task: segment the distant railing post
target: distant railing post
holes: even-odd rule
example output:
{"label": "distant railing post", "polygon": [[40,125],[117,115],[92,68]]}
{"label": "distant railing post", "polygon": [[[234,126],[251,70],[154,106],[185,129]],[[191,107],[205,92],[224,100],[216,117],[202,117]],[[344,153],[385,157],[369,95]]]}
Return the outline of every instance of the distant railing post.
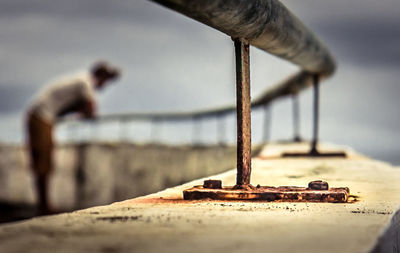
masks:
{"label": "distant railing post", "polygon": [[94,120],[90,121],[89,120],[89,125],[91,129],[90,130],[91,134],[91,138],[90,136],[92,142],[100,140],[99,139],[99,130],[98,130],[101,125],[100,124],[102,123],[97,122]]}
{"label": "distant railing post", "polygon": [[237,123],[237,182],[236,188],[246,188],[250,185],[251,167],[251,112],[250,89],[250,73],[249,44],[241,39],[234,39],[236,70],[236,77]]}
{"label": "distant railing post", "polygon": [[159,132],[161,125],[161,121],[156,119],[152,119],[150,122],[151,125],[150,130],[150,143],[153,144],[158,144],[160,143],[159,136]]}
{"label": "distant railing post", "polygon": [[295,142],[299,142],[301,141],[300,132],[300,120],[299,103],[298,94],[297,92],[292,94],[292,105],[293,123],[293,133],[294,131],[293,140]]}
{"label": "distant railing post", "polygon": [[313,92],[314,96],[313,107],[313,137],[311,145],[311,149],[310,153],[313,154],[318,154],[317,145],[318,141],[319,125],[319,76],[314,74],[313,79]]}
{"label": "distant railing post", "polygon": [[71,125],[75,123],[73,122],[68,124],[67,123],[66,132],[66,141],[72,143],[74,135],[73,126]]}
{"label": "distant railing post", "polygon": [[79,126],[77,122],[73,122],[73,124],[70,124],[68,128],[69,135],[69,139],[71,143],[77,143],[81,141],[80,139],[81,137],[80,135]]}
{"label": "distant railing post", "polygon": [[225,119],[223,115],[217,115],[217,125],[218,143],[219,145],[223,145],[225,144],[225,140],[226,132],[225,134],[226,128],[226,124]]}
{"label": "distant railing post", "polygon": [[201,123],[201,119],[196,117],[193,117],[192,120],[193,127],[192,128],[192,144],[195,145],[200,145],[201,143],[201,136],[202,132]]}
{"label": "distant railing post", "polygon": [[119,126],[119,140],[121,143],[125,141],[126,139],[126,135],[124,129],[126,126],[126,121],[124,119],[120,119],[118,122]]}
{"label": "distant railing post", "polygon": [[272,117],[271,105],[267,105],[264,105],[263,110],[264,117],[263,132],[263,136],[262,141],[263,143],[267,143],[270,139],[271,123]]}

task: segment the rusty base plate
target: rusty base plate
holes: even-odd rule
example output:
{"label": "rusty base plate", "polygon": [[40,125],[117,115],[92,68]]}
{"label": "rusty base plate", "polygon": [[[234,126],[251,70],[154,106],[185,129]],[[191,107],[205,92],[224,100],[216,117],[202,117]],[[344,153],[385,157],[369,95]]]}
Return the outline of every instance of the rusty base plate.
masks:
{"label": "rusty base plate", "polygon": [[205,188],[202,186],[197,186],[183,191],[184,199],[187,200],[212,199],[217,200],[251,200],[270,201],[293,202],[320,202],[343,203],[347,202],[349,195],[349,188],[345,187],[341,188],[330,188],[326,190],[316,190],[304,187],[288,186],[273,187],[265,186],[257,186],[257,188],[251,189],[235,189],[232,187],[225,187],[218,189]]}

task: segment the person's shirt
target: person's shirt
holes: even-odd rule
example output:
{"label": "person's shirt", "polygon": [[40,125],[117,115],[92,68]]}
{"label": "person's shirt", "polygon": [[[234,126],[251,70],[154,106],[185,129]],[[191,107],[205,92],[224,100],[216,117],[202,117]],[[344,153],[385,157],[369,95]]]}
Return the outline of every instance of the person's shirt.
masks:
{"label": "person's shirt", "polygon": [[49,122],[54,122],[59,117],[71,112],[78,112],[81,105],[89,101],[95,103],[96,99],[95,84],[92,75],[88,72],[83,72],[73,75],[67,76],[49,84],[42,90],[34,100],[30,110]]}

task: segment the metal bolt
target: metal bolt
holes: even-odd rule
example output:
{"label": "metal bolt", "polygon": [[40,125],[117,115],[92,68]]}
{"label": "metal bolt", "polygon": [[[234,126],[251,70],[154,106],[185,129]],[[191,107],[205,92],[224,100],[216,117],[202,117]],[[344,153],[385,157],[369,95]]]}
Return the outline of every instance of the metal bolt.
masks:
{"label": "metal bolt", "polygon": [[309,188],[313,190],[328,190],[329,188],[329,186],[327,182],[325,181],[319,180],[315,180],[317,181],[311,181],[308,185]]}
{"label": "metal bolt", "polygon": [[205,180],[203,186],[203,188],[214,189],[221,189],[222,187],[222,181],[220,180]]}

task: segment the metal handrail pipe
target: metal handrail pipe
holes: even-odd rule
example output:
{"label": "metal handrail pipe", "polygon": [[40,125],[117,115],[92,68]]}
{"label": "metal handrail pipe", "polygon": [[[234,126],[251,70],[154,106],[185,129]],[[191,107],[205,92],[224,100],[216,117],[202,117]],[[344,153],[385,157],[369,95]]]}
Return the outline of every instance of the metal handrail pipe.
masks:
{"label": "metal handrail pipe", "polygon": [[216,29],[234,38],[238,38],[246,40],[249,44],[274,55],[287,60],[299,66],[302,70],[323,76],[329,76],[335,71],[335,62],[329,51],[299,19],[293,14],[281,3],[277,0],[165,0],[151,0]]}

